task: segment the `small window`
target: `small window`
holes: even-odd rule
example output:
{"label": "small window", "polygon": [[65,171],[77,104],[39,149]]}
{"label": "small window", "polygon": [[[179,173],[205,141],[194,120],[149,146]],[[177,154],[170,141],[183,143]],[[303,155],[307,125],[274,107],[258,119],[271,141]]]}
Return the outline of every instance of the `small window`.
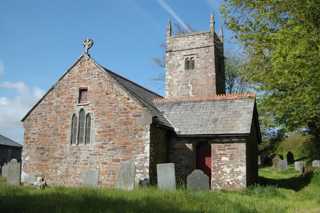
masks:
{"label": "small window", "polygon": [[76,114],[73,114],[72,118],[71,131],[71,144],[76,144],[77,132],[77,118]]}
{"label": "small window", "polygon": [[189,70],[189,58],[185,58],[185,70]]}
{"label": "small window", "polygon": [[90,139],[91,125],[91,115],[88,113],[86,117],[86,121],[85,134],[85,144],[89,144],[90,143]]}
{"label": "small window", "polygon": [[84,109],[81,109],[79,113],[79,119],[78,134],[78,142],[79,144],[83,144],[84,143],[85,131],[85,113]]}
{"label": "small window", "polygon": [[194,57],[188,57],[186,58],[185,59],[185,70],[193,70],[195,67],[195,62]]}
{"label": "small window", "polygon": [[88,101],[87,97],[88,93],[88,89],[86,88],[80,88],[79,91],[79,96],[78,103],[87,103]]}
{"label": "small window", "polygon": [[189,63],[189,69],[192,70],[195,68],[195,62],[193,57],[191,57]]}

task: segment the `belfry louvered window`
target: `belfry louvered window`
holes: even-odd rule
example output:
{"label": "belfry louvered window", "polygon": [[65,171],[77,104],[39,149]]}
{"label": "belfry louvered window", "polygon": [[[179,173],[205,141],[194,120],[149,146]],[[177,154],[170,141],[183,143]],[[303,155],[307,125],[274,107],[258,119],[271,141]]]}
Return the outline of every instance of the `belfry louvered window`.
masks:
{"label": "belfry louvered window", "polygon": [[86,120],[85,135],[85,144],[89,144],[90,143],[90,139],[91,123],[91,115],[88,113],[86,116]]}
{"label": "belfry louvered window", "polygon": [[185,59],[185,70],[193,70],[195,67],[195,62],[194,57],[188,57],[186,58]]}
{"label": "belfry louvered window", "polygon": [[79,118],[78,133],[78,142],[79,144],[83,144],[84,143],[85,133],[85,113],[84,109],[81,109],[79,113]]}
{"label": "belfry louvered window", "polygon": [[74,113],[72,117],[71,132],[71,144],[76,144],[77,134],[77,115],[75,114]]}

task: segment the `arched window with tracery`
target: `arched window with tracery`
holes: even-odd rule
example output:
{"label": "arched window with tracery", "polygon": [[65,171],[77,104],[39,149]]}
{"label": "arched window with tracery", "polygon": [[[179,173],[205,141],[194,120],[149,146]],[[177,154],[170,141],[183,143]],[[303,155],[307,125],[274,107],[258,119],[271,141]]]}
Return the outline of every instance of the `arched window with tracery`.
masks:
{"label": "arched window with tracery", "polygon": [[85,135],[85,113],[84,109],[81,109],[79,113],[79,118],[78,133],[78,142],[79,144],[83,144],[84,143]]}
{"label": "arched window with tracery", "polygon": [[90,140],[91,124],[91,116],[89,112],[86,116],[86,120],[85,135],[85,144],[90,144]]}
{"label": "arched window with tracery", "polygon": [[77,134],[77,115],[75,114],[74,113],[72,117],[71,132],[71,144],[76,144]]}

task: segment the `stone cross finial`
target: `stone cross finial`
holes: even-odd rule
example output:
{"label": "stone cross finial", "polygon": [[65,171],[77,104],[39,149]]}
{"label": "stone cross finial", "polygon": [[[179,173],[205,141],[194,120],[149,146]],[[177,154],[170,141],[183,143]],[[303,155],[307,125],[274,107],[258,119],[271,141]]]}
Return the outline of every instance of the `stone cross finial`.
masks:
{"label": "stone cross finial", "polygon": [[92,39],[86,38],[88,39],[86,39],[83,41],[84,51],[86,54],[89,54],[89,50],[93,45],[94,43]]}

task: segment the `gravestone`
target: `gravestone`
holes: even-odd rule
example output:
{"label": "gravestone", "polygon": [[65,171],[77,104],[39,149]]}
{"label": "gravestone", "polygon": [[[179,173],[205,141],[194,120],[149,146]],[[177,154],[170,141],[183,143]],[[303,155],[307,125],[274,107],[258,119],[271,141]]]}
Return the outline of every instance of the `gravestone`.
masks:
{"label": "gravestone", "polygon": [[163,164],[157,164],[157,179],[158,187],[159,189],[174,190],[176,189],[176,185],[175,168],[175,164],[173,163],[165,163]]}
{"label": "gravestone", "polygon": [[287,159],[284,159],[279,162],[278,170],[283,171],[288,169],[288,163]]}
{"label": "gravestone", "polygon": [[312,163],[312,167],[319,168],[320,168],[320,160],[313,160]]}
{"label": "gravestone", "polygon": [[97,170],[87,170],[89,171],[85,171],[80,173],[81,181],[82,185],[87,186],[97,186],[98,184],[99,175],[99,171]]}
{"label": "gravestone", "polygon": [[6,179],[7,183],[13,185],[20,185],[21,175],[21,166],[19,162],[15,159],[12,159],[12,160],[4,165],[2,169],[2,174]]}
{"label": "gravestone", "polygon": [[8,169],[8,165],[6,163],[2,166],[2,169],[1,173],[3,177],[7,177]]}
{"label": "gravestone", "polygon": [[195,169],[192,173],[187,176],[187,189],[196,190],[209,190],[209,177],[201,170]]}
{"label": "gravestone", "polygon": [[272,159],[272,163],[273,167],[277,169],[278,168],[281,161],[280,157],[277,155]]}
{"label": "gravestone", "polygon": [[302,161],[296,161],[294,164],[295,170],[302,174],[303,172],[304,174],[304,171],[305,163]]}
{"label": "gravestone", "polygon": [[293,164],[294,162],[294,157],[293,153],[289,151],[286,156],[288,163],[289,164]]}
{"label": "gravestone", "polygon": [[116,184],[116,188],[126,190],[133,190],[135,185],[135,176],[136,170],[134,162],[131,160],[123,162],[122,162],[120,166],[120,169],[118,177]]}

